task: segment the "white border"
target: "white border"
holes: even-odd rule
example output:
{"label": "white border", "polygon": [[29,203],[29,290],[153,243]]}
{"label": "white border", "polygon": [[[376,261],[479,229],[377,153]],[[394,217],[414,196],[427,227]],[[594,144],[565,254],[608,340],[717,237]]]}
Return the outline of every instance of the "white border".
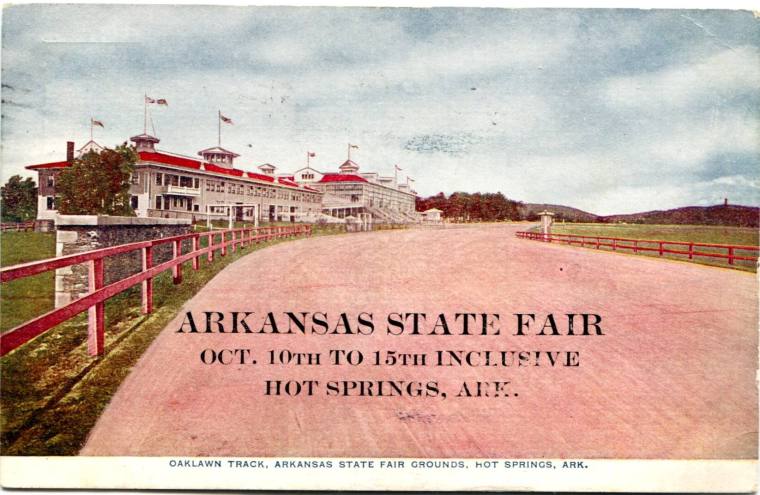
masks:
{"label": "white border", "polygon": [[[443,491],[466,490],[493,491],[497,490],[647,492],[754,492],[757,488],[757,460],[583,460],[586,469],[561,469],[562,460],[552,459],[557,469],[532,469],[504,468],[504,459],[490,459],[498,464],[492,468],[476,467],[484,459],[372,459],[376,465],[372,468],[339,468],[339,461],[368,461],[363,458],[321,458],[317,460],[333,462],[333,468],[274,468],[274,458],[106,457],[0,457],[0,479],[5,487],[14,488],[145,489],[202,489],[225,490],[235,489],[344,490],[438,490]],[[414,468],[410,465],[415,461],[463,461],[467,468]],[[170,467],[171,460],[220,460],[223,467]],[[262,460],[268,468],[230,467],[228,461],[246,461],[251,463]],[[406,461],[405,468],[380,468],[380,460]]]}

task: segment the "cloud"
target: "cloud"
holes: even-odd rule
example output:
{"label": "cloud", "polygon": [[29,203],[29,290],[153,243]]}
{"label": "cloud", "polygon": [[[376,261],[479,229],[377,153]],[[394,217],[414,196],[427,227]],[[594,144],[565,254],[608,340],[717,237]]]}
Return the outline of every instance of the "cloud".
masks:
{"label": "cloud", "polygon": [[702,105],[706,102],[735,97],[738,94],[753,92],[760,86],[760,50],[755,46],[729,48],[703,58],[692,56],[690,62],[652,72],[630,76],[612,77],[604,83],[602,90],[608,104],[613,108],[637,111],[644,109],[651,111],[662,112],[666,109],[679,108]]}
{"label": "cloud", "polygon": [[500,190],[511,198],[576,206],[601,214],[680,206],[724,196],[756,204],[760,148],[760,78],[758,22],[749,13],[722,11],[687,12],[688,20],[678,11],[325,8],[257,8],[180,6],[26,5],[5,9],[3,19],[3,83],[26,93],[3,87],[3,98],[25,106],[3,104],[3,178],[22,171],[25,164],[57,160],[65,153],[65,140],[87,141],[90,116],[106,122],[106,130],[96,129],[96,140],[111,146],[143,130],[142,93],[170,100],[169,108],[153,109],[152,118],[163,149],[190,155],[216,142],[216,113],[220,108],[236,122],[222,130],[223,145],[241,153],[239,164],[245,169],[269,161],[285,172],[302,166],[306,150],[318,152],[313,164],[323,171],[332,170],[345,159],[347,142],[361,145],[353,157],[365,169],[393,175],[393,163],[399,163],[421,193]]}

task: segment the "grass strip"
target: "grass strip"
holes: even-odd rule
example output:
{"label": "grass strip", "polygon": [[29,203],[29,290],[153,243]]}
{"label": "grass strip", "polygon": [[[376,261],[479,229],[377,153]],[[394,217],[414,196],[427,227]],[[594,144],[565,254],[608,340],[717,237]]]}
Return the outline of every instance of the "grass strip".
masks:
{"label": "grass strip", "polygon": [[[187,301],[218,273],[232,262],[252,252],[290,239],[280,239],[245,247],[222,257],[217,251],[214,262],[208,264],[202,256],[200,271],[192,270],[191,261],[183,265],[183,283],[173,286],[171,272],[165,272],[154,279],[154,312],[148,316],[140,314],[140,289],[136,286],[106,302],[106,354],[95,358],[87,354],[87,325],[85,313],[55,327],[1,359],[2,393],[0,397],[0,445],[3,455],[76,455],[84,444],[90,431],[119,386],[143,353]],[[330,235],[333,231],[317,229],[316,235]],[[48,289],[52,295],[52,281]]]}

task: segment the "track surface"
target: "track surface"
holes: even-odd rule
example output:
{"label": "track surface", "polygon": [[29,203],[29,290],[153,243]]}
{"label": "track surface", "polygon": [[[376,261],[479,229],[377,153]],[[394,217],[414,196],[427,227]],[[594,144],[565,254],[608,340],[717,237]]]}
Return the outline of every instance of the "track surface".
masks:
{"label": "track surface", "polygon": [[[515,239],[514,232],[524,226],[485,226],[479,227],[368,233],[298,240],[258,251],[228,266],[186,305],[188,311],[322,311],[328,314],[374,312],[378,328],[373,336],[179,334],[183,313],[163,331],[126,379],[92,432],[82,455],[502,457],[651,458],[757,458],[757,283],[753,275],[736,271]],[[353,367],[328,365],[325,354],[329,349],[389,350],[431,353],[435,350],[579,350],[580,367]],[[327,397],[323,388],[311,397],[264,397],[264,379],[331,380],[436,380],[448,398]],[[474,312],[501,313],[503,336],[387,336],[384,315],[397,311],[437,313]],[[513,313],[597,313],[603,316],[604,336],[513,336]],[[211,366],[200,363],[199,352],[206,348],[252,348],[258,365]],[[506,380],[517,397],[483,398],[455,397],[462,382]],[[273,366],[264,364],[269,348],[322,353],[322,366]]]}

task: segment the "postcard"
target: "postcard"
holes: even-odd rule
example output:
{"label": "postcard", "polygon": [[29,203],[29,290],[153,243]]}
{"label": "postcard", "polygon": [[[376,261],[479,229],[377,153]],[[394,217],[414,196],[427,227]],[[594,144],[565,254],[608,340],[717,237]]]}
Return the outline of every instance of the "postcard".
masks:
{"label": "postcard", "polygon": [[760,21],[755,12],[736,10],[543,9],[30,4],[4,7],[2,18],[2,218],[0,274],[0,483],[12,488],[745,492],[758,489],[758,228],[760,217]]}

